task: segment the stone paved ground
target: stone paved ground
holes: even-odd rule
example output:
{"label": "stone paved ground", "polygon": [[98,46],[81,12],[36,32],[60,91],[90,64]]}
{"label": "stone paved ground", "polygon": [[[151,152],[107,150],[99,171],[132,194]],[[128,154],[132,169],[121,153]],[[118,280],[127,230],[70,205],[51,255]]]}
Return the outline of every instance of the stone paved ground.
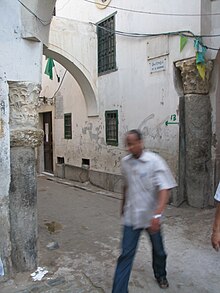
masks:
{"label": "stone paved ground", "polygon": [[[46,267],[49,272],[42,280],[34,282],[31,278],[29,273],[15,275],[13,279],[0,283],[0,293],[56,293],[61,292],[72,293],[103,292],[110,293],[116,259],[119,253],[121,231],[120,230],[119,208],[120,202],[119,195],[106,192],[86,184],[82,184],[71,182],[40,176],[38,188],[39,236],[39,266]],[[170,288],[165,291],[169,293],[220,293],[220,281],[219,277],[220,267],[220,252],[216,253],[210,246],[210,233],[215,209],[199,210],[186,207],[177,208],[169,206],[166,212],[166,220],[164,226],[165,241],[168,254],[168,276],[170,283]],[[153,278],[151,266],[151,254],[150,247],[147,237],[143,234],[135,260],[129,286],[129,293],[157,293],[161,292]],[[59,248],[55,250],[47,250],[46,245],[53,241],[59,242]]]}

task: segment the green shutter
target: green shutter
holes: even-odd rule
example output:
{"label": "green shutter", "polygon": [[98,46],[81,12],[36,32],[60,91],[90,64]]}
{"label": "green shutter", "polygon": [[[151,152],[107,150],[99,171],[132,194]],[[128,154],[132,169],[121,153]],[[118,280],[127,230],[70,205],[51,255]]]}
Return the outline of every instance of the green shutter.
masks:
{"label": "green shutter", "polygon": [[72,139],[72,117],[71,113],[67,113],[65,114],[64,115],[64,138],[67,139]]}
{"label": "green shutter", "polygon": [[99,23],[98,24],[97,32],[98,40],[98,71],[99,75],[110,72],[116,70],[116,52],[115,31],[115,15],[112,15],[112,16]]}
{"label": "green shutter", "polygon": [[106,142],[109,146],[110,145],[118,146],[118,110],[113,110],[111,111],[106,111],[105,114],[106,135]]}

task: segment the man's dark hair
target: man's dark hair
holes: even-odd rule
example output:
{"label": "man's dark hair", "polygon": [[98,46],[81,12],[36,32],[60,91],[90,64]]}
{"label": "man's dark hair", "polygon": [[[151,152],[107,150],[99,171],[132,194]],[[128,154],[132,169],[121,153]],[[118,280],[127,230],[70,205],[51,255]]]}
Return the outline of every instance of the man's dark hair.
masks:
{"label": "man's dark hair", "polygon": [[133,130],[129,130],[127,133],[127,135],[131,134],[135,134],[136,135],[138,140],[142,140],[142,134],[140,130],[136,129],[131,129]]}

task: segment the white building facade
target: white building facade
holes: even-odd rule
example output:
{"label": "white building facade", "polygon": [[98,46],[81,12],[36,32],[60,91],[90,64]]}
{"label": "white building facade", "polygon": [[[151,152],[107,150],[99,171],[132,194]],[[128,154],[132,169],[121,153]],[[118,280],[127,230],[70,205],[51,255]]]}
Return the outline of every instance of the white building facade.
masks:
{"label": "white building facade", "polygon": [[[113,191],[121,191],[120,160],[125,154],[124,133],[136,127],[142,131],[146,148],[159,154],[166,159],[177,179],[189,176],[185,174],[186,161],[192,145],[207,144],[201,168],[208,169],[211,173],[206,194],[206,203],[199,206],[208,206],[213,189],[220,176],[219,165],[219,144],[220,134],[218,129],[220,114],[217,106],[220,102],[219,61],[218,49],[220,45],[220,38],[212,35],[220,35],[220,25],[218,21],[220,10],[220,1],[165,1],[140,0],[137,2],[124,0],[100,1],[77,0],[67,2],[59,0],[56,5],[56,16],[52,23],[48,47],[45,51],[45,55],[55,60],[54,76],[52,81],[44,73],[41,95],[42,104],[39,110],[41,128],[45,131],[44,144],[38,149],[38,172],[47,171],[59,176],[83,182],[89,180],[94,184]],[[203,130],[203,124],[208,125],[205,119],[192,136],[200,136],[200,132],[209,133],[209,139],[202,137],[196,142],[190,141],[187,137],[181,142],[180,125],[185,125],[185,112],[179,100],[186,94],[207,95],[210,108],[207,118],[210,129]],[[201,44],[208,47],[205,54],[206,62],[206,75],[203,81],[194,64],[195,85],[201,84],[202,88],[206,82],[205,91],[184,91],[184,71],[178,61],[191,60],[195,63],[196,50],[194,44],[197,36],[203,36]],[[173,203],[178,204],[185,199],[185,195],[173,194]],[[180,50],[181,35],[187,37],[186,45]],[[180,142],[188,148],[180,151]],[[194,109],[191,116],[200,114]],[[194,176],[197,170],[195,157]],[[61,78],[59,83],[56,74]],[[185,166],[180,165],[182,159]],[[196,123],[200,123],[199,116]],[[182,119],[179,115],[182,110]],[[197,206],[196,202],[191,205]]]}

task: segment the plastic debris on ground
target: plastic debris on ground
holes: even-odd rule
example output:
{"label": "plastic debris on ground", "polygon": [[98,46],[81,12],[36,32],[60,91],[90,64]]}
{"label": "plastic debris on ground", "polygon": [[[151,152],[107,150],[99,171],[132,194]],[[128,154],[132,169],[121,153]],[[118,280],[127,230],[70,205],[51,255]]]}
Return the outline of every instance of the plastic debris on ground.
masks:
{"label": "plastic debris on ground", "polygon": [[44,276],[48,273],[48,269],[47,271],[44,267],[42,268],[43,267],[38,267],[36,271],[35,272],[31,274],[32,279],[35,281],[41,281]]}
{"label": "plastic debris on ground", "polygon": [[59,247],[59,246],[58,242],[50,242],[46,247],[50,250],[58,249]]}
{"label": "plastic debris on ground", "polygon": [[0,276],[4,276],[4,267],[0,256]]}

